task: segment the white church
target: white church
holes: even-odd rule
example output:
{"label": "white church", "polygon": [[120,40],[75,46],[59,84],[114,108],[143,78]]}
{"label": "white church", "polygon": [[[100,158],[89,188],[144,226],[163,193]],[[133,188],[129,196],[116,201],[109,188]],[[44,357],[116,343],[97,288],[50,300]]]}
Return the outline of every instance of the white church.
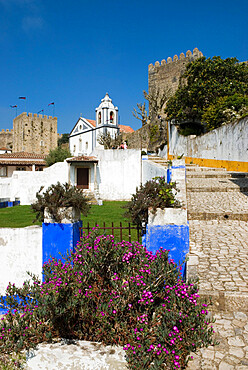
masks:
{"label": "white church", "polygon": [[114,106],[111,99],[107,92],[105,96],[101,101],[101,104],[95,109],[96,113],[96,120],[87,119],[82,117],[80,117],[75,125],[72,130],[69,137],[69,144],[71,155],[76,156],[89,155],[99,144],[97,140],[100,134],[105,134],[109,132],[112,138],[113,138],[121,132],[132,132],[134,131],[131,127],[118,124],[118,107]]}

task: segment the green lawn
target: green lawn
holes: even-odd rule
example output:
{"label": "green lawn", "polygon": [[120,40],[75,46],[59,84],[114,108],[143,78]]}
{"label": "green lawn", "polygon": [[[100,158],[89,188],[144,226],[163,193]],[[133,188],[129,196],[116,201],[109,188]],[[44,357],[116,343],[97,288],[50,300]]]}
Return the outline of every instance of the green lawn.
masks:
{"label": "green lawn", "polygon": [[[83,227],[87,227],[88,223],[91,229],[96,223],[99,227],[103,227],[104,222],[106,227],[111,227],[113,222],[115,227],[119,227],[121,222],[123,226],[127,226],[130,221],[123,216],[125,209],[121,208],[127,203],[120,201],[104,201],[102,206],[92,205],[91,209],[87,217],[82,217],[83,223]],[[24,227],[32,225],[42,225],[38,222],[33,223],[35,216],[31,210],[30,206],[16,206],[14,207],[0,209],[0,227],[8,227],[15,228]],[[137,240],[137,232],[134,230],[132,230],[132,240]],[[128,230],[123,230],[123,239],[127,239],[128,235]],[[115,233],[116,237],[119,232],[117,229]],[[111,230],[108,232],[112,234]]]}

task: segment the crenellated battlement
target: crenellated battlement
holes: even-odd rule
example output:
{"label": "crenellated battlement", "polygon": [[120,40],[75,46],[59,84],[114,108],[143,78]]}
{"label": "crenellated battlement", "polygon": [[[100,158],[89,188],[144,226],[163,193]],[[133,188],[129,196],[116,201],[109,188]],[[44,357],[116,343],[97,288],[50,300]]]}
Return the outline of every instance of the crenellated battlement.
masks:
{"label": "crenellated battlement", "polygon": [[164,58],[161,62],[156,61],[154,65],[149,63],[148,70],[148,76],[149,94],[153,91],[169,91],[172,95],[176,91],[179,85],[180,79],[186,69],[187,64],[192,62],[197,59],[203,56],[203,53],[196,48],[195,48],[192,53],[189,49],[186,54],[182,53],[179,56],[175,54],[173,58],[169,57],[167,58],[167,62]]}
{"label": "crenellated battlement", "polygon": [[149,70],[163,66],[163,67],[169,64],[176,63],[182,61],[187,61],[187,59],[191,61],[201,57],[203,56],[203,53],[196,48],[193,50],[193,54],[189,49],[186,53],[186,57],[182,52],[178,58],[178,55],[174,55],[174,57],[173,58],[169,57],[167,59],[167,63],[165,59],[162,60],[161,63],[158,61],[156,61],[154,65],[152,63],[148,65]]}
{"label": "crenellated battlement", "polygon": [[37,118],[47,120],[57,120],[57,117],[49,116],[35,113],[31,113],[23,112],[22,113],[18,115],[18,116],[14,118],[14,122],[15,120],[19,120],[22,116],[22,118]]}
{"label": "crenellated battlement", "polygon": [[13,129],[9,130],[9,129],[4,130],[3,128],[0,132],[0,134],[13,134]]}

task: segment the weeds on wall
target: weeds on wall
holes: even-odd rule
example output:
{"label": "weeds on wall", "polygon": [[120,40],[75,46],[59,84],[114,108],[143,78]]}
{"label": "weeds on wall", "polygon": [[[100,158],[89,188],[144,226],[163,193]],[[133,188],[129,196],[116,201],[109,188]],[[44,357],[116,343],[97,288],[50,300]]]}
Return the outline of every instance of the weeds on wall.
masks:
{"label": "weeds on wall", "polygon": [[95,229],[89,236],[85,236],[78,244],[74,253],[68,254],[65,260],[50,259],[43,267],[45,282],[41,282],[33,275],[31,283],[26,281],[20,289],[11,284],[7,287],[6,300],[0,300],[9,310],[0,322],[0,358],[29,349],[44,341],[51,342],[55,337],[101,342],[107,345],[122,345],[126,353],[126,358],[130,369],[185,369],[193,353],[199,348],[214,344],[212,339],[213,331],[208,315],[206,302],[200,300],[196,285],[183,282],[180,270],[173,261],[168,258],[168,250],[161,249],[154,255],[138,243],[123,242],[115,243],[112,235],[99,235]]}

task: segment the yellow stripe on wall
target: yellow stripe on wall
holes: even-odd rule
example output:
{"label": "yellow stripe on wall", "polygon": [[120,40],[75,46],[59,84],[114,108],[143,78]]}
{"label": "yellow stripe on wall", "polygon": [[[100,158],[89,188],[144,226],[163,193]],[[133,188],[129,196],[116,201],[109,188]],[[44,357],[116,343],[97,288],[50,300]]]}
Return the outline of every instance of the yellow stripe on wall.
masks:
{"label": "yellow stripe on wall", "polygon": [[[184,160],[185,158],[185,163],[188,164],[194,164],[205,167],[221,168],[225,168],[227,171],[248,172],[248,162],[231,161],[225,160],[207,159],[203,158],[183,157]],[[178,156],[169,155],[168,154],[168,159],[170,160],[178,158],[176,157]]]}

